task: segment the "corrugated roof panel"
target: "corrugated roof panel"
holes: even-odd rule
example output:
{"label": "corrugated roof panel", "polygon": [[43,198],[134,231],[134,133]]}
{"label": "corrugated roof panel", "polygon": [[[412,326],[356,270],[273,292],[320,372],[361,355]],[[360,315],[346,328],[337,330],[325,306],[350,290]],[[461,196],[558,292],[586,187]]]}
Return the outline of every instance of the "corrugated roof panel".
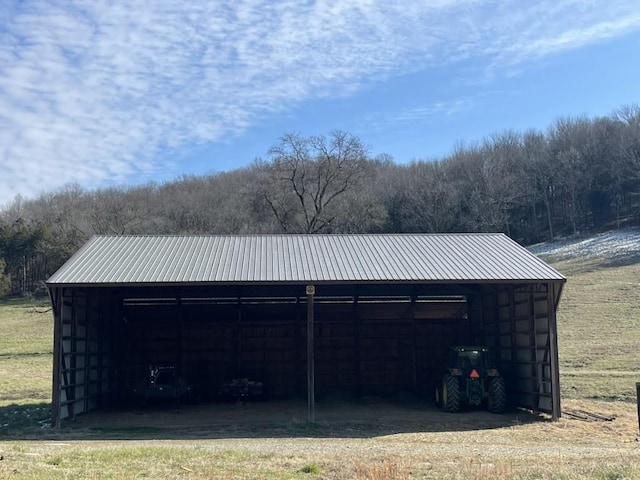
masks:
{"label": "corrugated roof panel", "polygon": [[[232,253],[230,250],[231,246],[221,238],[217,238],[212,246],[211,258],[212,267],[216,274],[209,277],[217,281],[221,281],[225,274],[223,265],[227,264],[232,257]],[[218,258],[220,262],[214,262],[214,256],[218,251],[219,248],[220,255]]]}
{"label": "corrugated roof panel", "polygon": [[[376,275],[383,275],[383,271],[388,271],[393,279],[398,279],[402,277],[402,272],[406,271],[406,276],[414,278],[413,270],[421,261],[420,257],[414,259],[415,264],[410,265],[411,268],[404,267],[406,260],[410,255],[407,249],[409,247],[408,242],[406,247],[400,244],[394,244],[391,237],[387,238],[381,238],[378,242],[370,238],[364,241],[369,244],[371,250],[376,252],[378,257],[382,259],[381,263],[373,262],[372,266],[375,270]],[[428,269],[424,268],[423,272],[428,273]]]}
{"label": "corrugated roof panel", "polygon": [[449,282],[565,280],[563,276],[517,243],[502,234],[446,234],[440,235],[412,234],[406,235],[257,235],[235,236],[95,236],[75,254],[48,280],[47,284],[120,284],[282,282]]}

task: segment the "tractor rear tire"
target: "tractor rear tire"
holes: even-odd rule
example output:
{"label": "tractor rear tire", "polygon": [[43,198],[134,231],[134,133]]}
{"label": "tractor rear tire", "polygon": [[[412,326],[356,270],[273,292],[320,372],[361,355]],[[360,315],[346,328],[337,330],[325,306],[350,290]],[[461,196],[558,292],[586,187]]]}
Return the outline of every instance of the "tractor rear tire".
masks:
{"label": "tractor rear tire", "polygon": [[489,381],[488,390],[488,408],[489,412],[498,414],[504,412],[506,408],[506,389],[505,382],[503,377],[491,377]]}
{"label": "tractor rear tire", "polygon": [[460,409],[461,397],[459,376],[445,375],[442,388],[442,397],[441,399],[443,410],[447,412],[458,412]]}

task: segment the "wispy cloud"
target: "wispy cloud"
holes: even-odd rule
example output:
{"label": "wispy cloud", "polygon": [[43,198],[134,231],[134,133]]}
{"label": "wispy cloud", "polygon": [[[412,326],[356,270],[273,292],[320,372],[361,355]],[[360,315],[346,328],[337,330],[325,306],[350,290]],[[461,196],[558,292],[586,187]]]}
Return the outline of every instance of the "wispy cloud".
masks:
{"label": "wispy cloud", "polygon": [[[163,163],[163,151],[178,151],[193,144],[222,141],[306,100],[348,95],[358,90],[365,82],[380,81],[394,75],[471,58],[485,58],[496,67],[515,64],[640,29],[637,7],[627,0],[575,1],[504,2],[461,0],[376,2],[369,0],[319,0],[315,1],[223,0],[212,2],[146,1],[7,0],[0,15],[0,205],[19,193],[28,196],[75,181],[88,186],[140,177],[169,167]],[[436,108],[455,108],[454,102]]]}
{"label": "wispy cloud", "polygon": [[379,131],[384,130],[394,125],[400,125],[419,122],[433,121],[471,109],[477,102],[480,97],[484,97],[487,95],[483,94],[476,97],[469,97],[457,98],[452,100],[440,101],[430,104],[413,106],[408,108],[403,108],[397,111],[389,112],[379,112],[368,116],[363,120],[369,126]]}

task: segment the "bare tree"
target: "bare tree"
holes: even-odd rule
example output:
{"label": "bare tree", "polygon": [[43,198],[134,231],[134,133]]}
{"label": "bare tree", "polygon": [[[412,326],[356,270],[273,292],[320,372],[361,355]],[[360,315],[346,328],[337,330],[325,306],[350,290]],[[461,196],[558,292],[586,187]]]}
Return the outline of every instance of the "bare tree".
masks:
{"label": "bare tree", "polygon": [[388,223],[388,212],[383,199],[384,177],[388,170],[386,162],[387,156],[382,156],[366,163],[364,176],[354,187],[346,191],[337,199],[334,208],[342,213],[337,216],[331,230],[336,233],[371,233],[384,231]]}
{"label": "bare tree", "polygon": [[313,136],[306,138],[293,134],[288,134],[282,137],[279,144],[272,147],[269,151],[271,163],[266,165],[267,175],[263,184],[262,193],[264,199],[274,215],[282,231],[286,232],[311,233],[331,231],[332,227],[342,212],[336,205],[339,198],[358,184],[366,174],[367,151],[358,138],[344,132],[334,130],[328,138],[321,136]]}
{"label": "bare tree", "polygon": [[590,122],[586,117],[558,118],[548,133],[550,150],[558,172],[560,192],[564,214],[571,228],[571,232],[575,234],[586,225],[586,199],[591,181],[591,166],[587,160],[587,155],[585,149],[589,142],[588,133]]}
{"label": "bare tree", "polygon": [[620,142],[620,161],[618,174],[621,184],[621,195],[625,198],[624,203],[627,211],[634,214],[638,218],[640,218],[640,103],[623,107],[616,112],[616,119],[622,124],[622,128]]}
{"label": "bare tree", "polygon": [[553,214],[553,204],[555,195],[556,181],[556,170],[551,160],[546,138],[542,133],[532,130],[528,130],[523,137],[523,173],[526,177],[525,185],[531,194],[533,217],[531,224],[535,227],[537,218],[536,209],[537,202],[541,202],[544,207],[547,228],[549,233],[548,240],[554,239]]}
{"label": "bare tree", "polygon": [[10,292],[11,288],[11,278],[10,274],[5,272],[6,263],[4,259],[0,257],[0,299],[6,295]]}
{"label": "bare tree", "polygon": [[147,186],[124,189],[110,188],[93,192],[89,197],[89,222],[94,232],[98,234],[121,235],[127,234],[146,233],[154,228],[151,212],[153,186]]}
{"label": "bare tree", "polygon": [[454,231],[458,228],[457,222],[461,196],[458,191],[453,185],[446,162],[434,160],[414,162],[405,168],[405,177],[402,182],[404,188],[398,189],[399,213],[401,220],[401,230],[409,232],[442,233]]}

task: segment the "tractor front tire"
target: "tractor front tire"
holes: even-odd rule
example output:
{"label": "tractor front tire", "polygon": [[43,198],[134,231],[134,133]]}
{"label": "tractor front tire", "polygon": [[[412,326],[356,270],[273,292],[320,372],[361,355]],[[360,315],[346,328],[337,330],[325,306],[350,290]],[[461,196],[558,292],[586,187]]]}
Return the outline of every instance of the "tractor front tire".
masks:
{"label": "tractor front tire", "polygon": [[498,414],[504,412],[506,408],[506,389],[505,382],[503,377],[492,377],[489,382],[488,389],[488,408],[489,412]]}
{"label": "tractor front tire", "polygon": [[459,376],[445,375],[442,387],[442,397],[441,399],[443,410],[447,412],[458,412],[460,409],[461,397]]}

